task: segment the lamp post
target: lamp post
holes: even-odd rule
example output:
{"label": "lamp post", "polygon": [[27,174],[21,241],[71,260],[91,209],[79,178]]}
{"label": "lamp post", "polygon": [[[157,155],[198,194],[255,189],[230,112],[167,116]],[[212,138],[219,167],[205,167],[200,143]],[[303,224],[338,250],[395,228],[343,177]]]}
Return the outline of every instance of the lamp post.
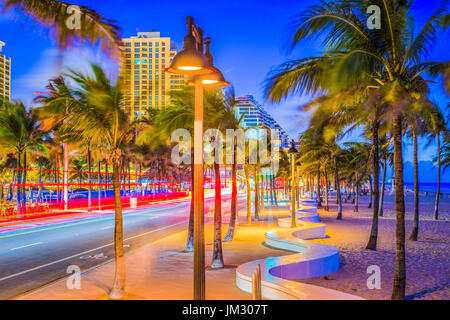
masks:
{"label": "lamp post", "polygon": [[[188,32],[184,40],[183,50],[174,57],[170,66],[165,71],[170,73],[191,75],[194,78],[187,84],[195,87],[194,126],[194,184],[193,188],[194,214],[194,298],[194,300],[205,300],[205,254],[204,231],[204,210],[203,143],[203,87],[220,87],[230,84],[224,80],[222,73],[217,68],[213,66],[213,58],[209,51],[210,40],[209,38],[204,41],[202,29],[195,26],[192,17],[187,17]],[[205,43],[206,49],[205,56],[203,53]]]}
{"label": "lamp post", "polygon": [[294,140],[292,140],[290,149],[288,151],[289,156],[290,154],[291,162],[291,171],[292,181],[291,202],[291,228],[296,228],[296,205],[295,186],[296,181],[295,174],[295,156],[298,152],[295,146]]}

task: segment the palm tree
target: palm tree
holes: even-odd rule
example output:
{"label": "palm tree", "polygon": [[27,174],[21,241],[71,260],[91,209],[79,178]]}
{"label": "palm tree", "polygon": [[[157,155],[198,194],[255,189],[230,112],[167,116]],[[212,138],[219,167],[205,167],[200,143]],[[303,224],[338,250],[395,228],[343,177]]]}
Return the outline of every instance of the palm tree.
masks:
{"label": "palm tree", "polygon": [[[320,91],[339,91],[353,86],[358,83],[378,83],[369,87],[379,91],[389,106],[387,117],[393,124],[396,219],[396,263],[392,299],[403,299],[405,295],[405,227],[404,218],[405,210],[403,188],[402,129],[403,109],[419,97],[426,97],[427,84],[423,76],[434,77],[444,66],[441,62],[424,62],[441,27],[448,27],[447,1],[444,0],[416,37],[412,32],[411,24],[413,20],[410,9],[413,2],[376,0],[339,0],[323,2],[304,11],[292,24],[293,31],[292,48],[294,48],[303,40],[313,36],[322,39],[322,45],[327,51],[324,55],[300,60],[294,60],[280,66],[269,78],[267,86],[267,94],[272,100],[276,101],[292,93],[316,93]],[[368,30],[366,23],[367,19],[366,10],[369,5],[377,5],[382,10],[381,29]]]}
{"label": "palm tree", "polygon": [[90,141],[96,144],[103,143],[113,170],[113,183],[115,206],[115,224],[114,241],[115,263],[115,273],[114,282],[108,297],[115,299],[122,299],[124,290],[126,273],[123,243],[123,228],[122,203],[120,189],[120,159],[123,145],[133,138],[136,129],[142,120],[131,122],[128,115],[123,108],[123,100],[122,79],[120,78],[113,84],[99,65],[92,65],[92,75],[86,75],[72,70],[68,75],[80,87],[76,92],[80,99],[87,101],[87,104],[80,103],[74,105],[74,110],[68,116],[68,132],[81,140]]}
{"label": "palm tree", "polygon": [[[105,18],[101,15],[88,7],[84,6],[77,6],[81,12],[72,11],[69,15],[69,7],[75,9],[72,4],[66,2],[51,0],[0,0],[0,4],[2,4],[2,9],[6,11],[12,11],[17,10],[32,18],[36,22],[41,25],[52,30],[56,39],[58,46],[63,49],[69,48],[77,41],[83,43],[87,41],[92,43],[96,43],[100,42],[103,50],[119,56],[119,45],[121,44],[120,29],[116,26],[114,21]],[[68,28],[67,21],[71,14],[79,15],[80,20],[79,28]]]}
{"label": "palm tree", "polygon": [[73,112],[74,106],[80,103],[86,103],[86,101],[76,98],[72,89],[68,85],[63,75],[49,80],[49,84],[45,87],[48,91],[49,95],[36,97],[34,101],[43,105],[37,110],[46,130],[53,130],[59,141],[63,142],[64,146],[63,173],[63,183],[64,201],[65,209],[67,209],[68,201],[68,180],[69,158],[69,145],[74,140],[68,133],[65,127],[65,121],[67,114]]}
{"label": "palm tree", "polygon": [[[236,118],[234,109],[235,101],[234,89],[232,87],[224,92],[215,90],[206,92],[205,96],[209,115],[208,126],[216,128],[222,132],[229,129],[235,130],[244,129],[240,125],[247,112],[244,112],[239,119]],[[238,161],[237,157],[238,151],[244,151],[240,149],[243,147],[238,144],[237,137],[234,137],[232,142],[233,146],[233,150],[228,150],[227,152],[233,152],[233,159],[231,168],[232,178],[232,189],[231,206],[230,219],[228,231],[223,240],[227,242],[233,240],[237,216],[237,169]]]}
{"label": "palm tree", "polygon": [[43,144],[44,133],[41,129],[41,123],[36,113],[31,111],[27,111],[26,107],[22,103],[18,102],[12,103],[6,102],[4,106],[0,111],[0,145],[3,150],[16,153],[16,159],[17,171],[16,175],[17,189],[17,208],[19,214],[26,209],[26,199],[25,195],[26,173],[27,163],[27,152],[35,149],[44,148]]}
{"label": "palm tree", "polygon": [[[169,107],[158,112],[154,118],[154,129],[149,132],[143,132],[138,141],[138,143],[146,142],[153,149],[157,147],[163,143],[163,141],[168,140],[174,130],[183,128],[189,131],[193,138],[194,122],[194,112],[193,108],[194,104],[194,88],[185,86],[182,90],[177,90],[169,91],[170,101],[170,105]],[[191,199],[187,241],[186,242],[185,251],[189,252],[193,251],[194,237],[194,219],[193,194],[191,194]],[[193,151],[191,149],[191,190],[193,190],[193,185],[194,181],[193,177],[194,171]],[[191,145],[193,145],[193,140],[191,140]]]}
{"label": "palm tree", "polygon": [[410,128],[409,133],[413,140],[413,155],[414,177],[414,217],[413,228],[409,240],[417,241],[418,237],[419,225],[419,183],[418,160],[418,144],[417,142],[418,136],[425,134],[425,124],[423,120],[423,114],[417,113],[413,111],[415,110],[411,110],[405,114],[405,119]]}
{"label": "palm tree", "polygon": [[441,166],[443,171],[444,171],[450,167],[450,137],[449,133],[447,133],[443,141],[443,144],[441,150]]}
{"label": "palm tree", "polygon": [[432,104],[432,109],[425,121],[427,122],[430,129],[432,138],[436,138],[437,146],[437,155],[434,161],[437,165],[438,173],[437,182],[437,186],[435,202],[434,212],[433,216],[434,220],[438,220],[439,214],[440,187],[441,177],[441,135],[447,131],[447,127],[442,113],[439,108],[436,104]]}

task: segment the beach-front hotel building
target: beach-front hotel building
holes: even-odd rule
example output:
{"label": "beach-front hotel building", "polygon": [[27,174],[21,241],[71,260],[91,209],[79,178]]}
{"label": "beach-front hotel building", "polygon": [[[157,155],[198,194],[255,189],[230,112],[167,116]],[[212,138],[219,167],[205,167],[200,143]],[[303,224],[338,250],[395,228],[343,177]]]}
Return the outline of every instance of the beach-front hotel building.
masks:
{"label": "beach-front hotel building", "polygon": [[123,39],[125,59],[121,66],[125,79],[125,109],[130,112],[133,119],[146,114],[146,108],[163,108],[169,104],[169,100],[168,91],[181,88],[187,81],[186,76],[165,73],[165,68],[170,65],[171,61],[177,52],[169,37],[161,37],[159,32],[138,32],[137,36],[133,36],[129,38]]}
{"label": "beach-front hotel building", "polygon": [[6,45],[5,44],[4,42],[0,41],[0,102],[3,101],[10,101],[11,91],[10,78],[11,80],[11,58],[6,57],[2,52],[2,47]]}
{"label": "beach-front hotel building", "polygon": [[235,111],[235,117],[239,120],[244,112],[245,115],[241,122],[241,126],[246,129],[253,127],[257,127],[262,126],[267,127],[278,132],[278,138],[280,141],[280,147],[283,148],[289,147],[289,137],[285,131],[270,114],[265,111],[261,104],[258,103],[252,95],[244,95],[236,98]]}

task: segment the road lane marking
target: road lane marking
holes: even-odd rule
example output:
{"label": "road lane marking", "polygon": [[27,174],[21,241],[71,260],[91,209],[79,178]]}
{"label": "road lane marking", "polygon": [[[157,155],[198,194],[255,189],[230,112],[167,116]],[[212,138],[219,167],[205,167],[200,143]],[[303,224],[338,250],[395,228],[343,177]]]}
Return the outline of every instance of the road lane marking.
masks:
{"label": "road lane marking", "polygon": [[11,251],[18,250],[20,249],[29,247],[38,245],[44,243],[42,242],[38,242],[36,243],[30,244],[18,247],[16,247],[9,250]]}
{"label": "road lane marking", "polygon": [[114,228],[114,226],[107,226],[102,228],[99,230],[104,230]]}
{"label": "road lane marking", "polygon": [[[103,221],[110,220],[114,220],[114,217],[109,217],[97,219],[98,218],[94,217],[93,220],[84,221],[76,223],[66,224],[58,226],[45,228],[36,230],[29,231],[13,234],[2,236],[0,236],[0,239],[13,237],[28,234],[46,231],[52,230],[69,227],[74,226]],[[134,216],[142,214],[143,213],[130,213],[128,214],[124,214],[124,218],[132,216]],[[156,210],[154,211],[159,211],[164,210],[163,208],[159,209],[155,208]]]}
{"label": "road lane marking", "polygon": [[[0,277],[0,282],[6,280],[34,271],[38,270],[42,268],[50,266],[64,261],[70,259],[101,249],[105,248],[109,246],[111,246],[115,243],[110,243],[105,245],[80,253],[61,259],[45,264],[26,270],[17,273],[1,278]],[[154,230],[150,231],[124,239],[124,241],[126,241],[139,237],[160,231],[178,225],[187,223],[185,222],[187,221],[182,221],[177,223],[167,226]]]}

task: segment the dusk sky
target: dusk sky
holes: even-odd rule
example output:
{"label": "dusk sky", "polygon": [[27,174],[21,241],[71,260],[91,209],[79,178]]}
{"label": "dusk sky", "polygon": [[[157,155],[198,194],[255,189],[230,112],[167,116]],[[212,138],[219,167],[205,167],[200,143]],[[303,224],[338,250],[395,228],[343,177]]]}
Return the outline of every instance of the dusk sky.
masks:
{"label": "dusk sky", "polygon": [[[288,35],[286,28],[290,19],[317,1],[257,1],[253,0],[205,1],[183,1],[179,0],[163,1],[109,0],[111,1],[77,1],[78,4],[88,5],[110,19],[116,20],[121,29],[124,37],[136,35],[137,31],[160,31],[162,36],[170,36],[180,49],[186,32],[185,18],[189,15],[193,16],[196,24],[204,29],[206,35],[212,38],[212,51],[216,64],[235,88],[236,95],[253,94],[292,137],[297,137],[307,124],[308,118],[295,110],[300,105],[308,101],[308,97],[296,97],[276,105],[264,103],[263,82],[270,69],[289,58],[303,58],[321,53],[314,42],[307,43],[287,57],[284,49]],[[6,43],[4,53],[12,58],[12,98],[30,103],[34,91],[42,91],[48,79],[58,74],[60,69],[57,63],[59,54],[46,30],[41,29],[19,16],[0,14],[0,40]],[[78,48],[64,54],[61,64],[82,69],[87,67],[89,61],[101,62],[113,70],[114,64],[95,52]],[[414,8],[417,30],[424,23],[441,2],[436,0],[419,0]],[[442,36],[429,58],[433,60],[448,60],[448,33]],[[449,101],[440,85],[432,85],[432,95],[443,110]],[[429,161],[437,153],[434,143],[427,147],[422,139],[419,160]],[[407,147],[405,151],[405,161],[411,161],[412,149],[410,141],[405,141]]]}

